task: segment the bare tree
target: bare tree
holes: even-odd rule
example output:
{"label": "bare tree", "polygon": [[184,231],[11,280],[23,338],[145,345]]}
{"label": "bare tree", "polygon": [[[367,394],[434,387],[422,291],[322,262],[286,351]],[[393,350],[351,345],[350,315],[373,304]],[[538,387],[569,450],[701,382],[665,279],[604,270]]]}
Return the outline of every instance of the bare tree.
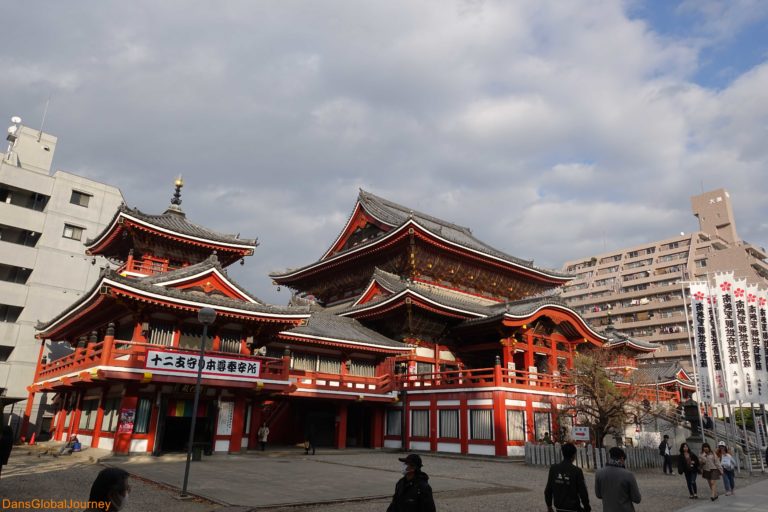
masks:
{"label": "bare tree", "polygon": [[602,447],[604,437],[612,432],[623,433],[626,425],[630,423],[643,422],[645,418],[657,412],[654,407],[649,408],[643,402],[640,388],[634,380],[631,372],[616,369],[616,361],[621,352],[597,348],[575,355],[573,368],[565,373],[571,383],[571,397],[561,413],[575,418],[576,425],[588,427],[597,447]]}

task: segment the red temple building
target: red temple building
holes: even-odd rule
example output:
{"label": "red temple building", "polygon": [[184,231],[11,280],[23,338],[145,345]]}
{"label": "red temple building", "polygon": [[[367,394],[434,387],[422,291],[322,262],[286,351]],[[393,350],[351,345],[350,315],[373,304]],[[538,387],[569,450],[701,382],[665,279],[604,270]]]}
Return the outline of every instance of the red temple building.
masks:
{"label": "red temple building", "polygon": [[[571,277],[509,255],[476,239],[469,230],[361,191],[349,221],[319,260],[301,268],[270,275],[274,281],[297,292],[288,307],[266,305],[228,276],[226,267],[253,254],[258,242],[211,231],[188,221],[180,206],[180,180],[170,207],[160,216],[121,207],[105,231],[86,243],[86,253],[108,257],[116,268],[105,270],[92,290],[57,317],[39,326],[40,356],[28,404],[38,392],[55,393],[54,439],[62,440],[76,433],[84,445],[110,449],[117,453],[161,453],[186,449],[202,328],[195,316],[205,306],[218,312],[206,342],[201,401],[196,420],[196,441],[213,452],[234,452],[255,447],[258,425],[269,423],[271,443],[292,444],[310,438],[317,446],[388,448],[496,455],[520,454],[524,443],[571,426],[558,412],[573,391],[565,377],[580,346],[616,346],[636,353],[656,350],[654,345],[593,330],[555,294]],[[71,352],[49,361],[43,357],[46,341],[62,342]],[[680,383],[673,378],[675,389],[662,388],[662,399],[680,398]],[[628,359],[616,364],[635,369]]]}

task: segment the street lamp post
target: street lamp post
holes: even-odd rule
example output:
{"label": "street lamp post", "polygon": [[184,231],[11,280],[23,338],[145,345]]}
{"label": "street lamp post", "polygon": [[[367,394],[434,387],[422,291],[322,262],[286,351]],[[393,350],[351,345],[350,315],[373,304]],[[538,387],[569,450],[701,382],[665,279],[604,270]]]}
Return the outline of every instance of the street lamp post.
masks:
{"label": "street lamp post", "polygon": [[655,419],[656,431],[659,432],[658,420],[659,408],[659,387],[660,377],[658,374],[656,377],[655,396],[656,394],[656,410],[654,415]]}
{"label": "street lamp post", "polygon": [[198,368],[192,414],[192,418],[188,444],[184,477],[182,490],[180,496],[187,497],[187,489],[192,451],[200,392],[202,372],[204,361],[205,343],[207,336],[207,328],[216,320],[216,312],[214,309],[205,307],[198,310],[198,320],[203,326],[203,330],[200,347],[200,353],[197,366]]}

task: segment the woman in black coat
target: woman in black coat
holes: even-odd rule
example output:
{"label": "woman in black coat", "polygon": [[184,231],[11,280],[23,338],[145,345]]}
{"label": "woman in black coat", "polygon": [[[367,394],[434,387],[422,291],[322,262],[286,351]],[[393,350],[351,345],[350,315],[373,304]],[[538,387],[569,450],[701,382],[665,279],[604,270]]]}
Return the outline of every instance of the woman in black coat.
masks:
{"label": "woman in black coat", "polygon": [[699,465],[699,460],[696,454],[691,452],[687,443],[682,443],[680,447],[680,454],[678,460],[678,473],[686,475],[685,476],[690,499],[698,499],[696,479],[698,475]]}
{"label": "woman in black coat", "polygon": [[0,429],[0,474],[2,471],[2,467],[8,463],[9,458],[13,444],[13,439],[14,435],[11,427],[6,425]]}

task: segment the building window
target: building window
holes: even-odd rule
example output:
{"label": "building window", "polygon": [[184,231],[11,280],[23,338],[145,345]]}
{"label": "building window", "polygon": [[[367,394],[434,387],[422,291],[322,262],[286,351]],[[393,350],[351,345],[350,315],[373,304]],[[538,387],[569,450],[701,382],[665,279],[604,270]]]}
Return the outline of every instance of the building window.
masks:
{"label": "building window", "polygon": [[349,373],[351,375],[366,377],[375,377],[376,369],[375,363],[371,362],[356,360],[350,360],[348,367]]}
{"label": "building window", "polygon": [[0,361],[7,361],[10,355],[13,351],[14,347],[6,346],[0,346]]}
{"label": "building window", "polygon": [[82,238],[83,233],[85,229],[83,228],[68,224],[65,224],[63,233],[62,237],[80,241]]}
{"label": "building window", "polygon": [[416,362],[416,374],[430,374],[434,373],[434,364],[430,363],[420,362]]}
{"label": "building window", "polygon": [[413,410],[411,413],[411,437],[429,437],[429,410]]}
{"label": "building window", "polygon": [[22,307],[14,306],[10,305],[0,304],[0,322],[6,322],[11,323],[16,322],[21,313],[23,309]]}
{"label": "building window", "polygon": [[103,418],[101,428],[102,432],[115,432],[117,429],[118,417],[118,413],[121,397],[116,397],[114,398],[109,398],[105,401]]}
{"label": "building window", "polygon": [[151,415],[152,401],[148,398],[139,398],[138,405],[136,412],[136,417],[134,425],[134,433],[141,434],[145,434],[149,432],[149,423]]}
{"label": "building window", "polygon": [[77,191],[73,189],[70,200],[70,203],[87,208],[92,195]]}
{"label": "building window", "polygon": [[[199,351],[201,344],[203,331],[202,326],[190,324],[182,324],[180,328],[180,333],[178,346],[181,348],[185,348],[191,350]],[[212,350],[213,344],[213,339],[209,330],[207,334],[205,342],[205,350],[208,351]]]}
{"label": "building window", "polygon": [[439,437],[444,438],[459,438],[459,410],[439,410]]}
{"label": "building window", "polygon": [[402,420],[402,411],[398,409],[388,409],[386,417],[386,436],[400,436],[402,432],[401,428]]}
{"label": "building window", "polygon": [[242,334],[237,332],[227,332],[223,331],[219,333],[220,341],[220,346],[219,351],[232,353],[239,354],[241,350],[241,346]]}
{"label": "building window", "polygon": [[526,430],[525,425],[525,412],[517,410],[507,410],[507,435],[509,440],[514,441],[525,441],[526,436],[525,435]]}
{"label": "building window", "polygon": [[13,283],[24,284],[26,283],[32,271],[31,269],[8,265],[0,264],[0,281],[4,281]]}
{"label": "building window", "polygon": [[81,412],[79,426],[79,430],[93,430],[95,426],[99,399],[90,399],[88,400],[84,400],[81,407]]}
{"label": "building window", "polygon": [[493,436],[492,409],[470,409],[470,439],[477,440],[492,440]]}
{"label": "building window", "polygon": [[549,413],[545,412],[534,412],[534,421],[535,437],[538,441],[544,438],[544,434],[551,432],[551,417]]}

